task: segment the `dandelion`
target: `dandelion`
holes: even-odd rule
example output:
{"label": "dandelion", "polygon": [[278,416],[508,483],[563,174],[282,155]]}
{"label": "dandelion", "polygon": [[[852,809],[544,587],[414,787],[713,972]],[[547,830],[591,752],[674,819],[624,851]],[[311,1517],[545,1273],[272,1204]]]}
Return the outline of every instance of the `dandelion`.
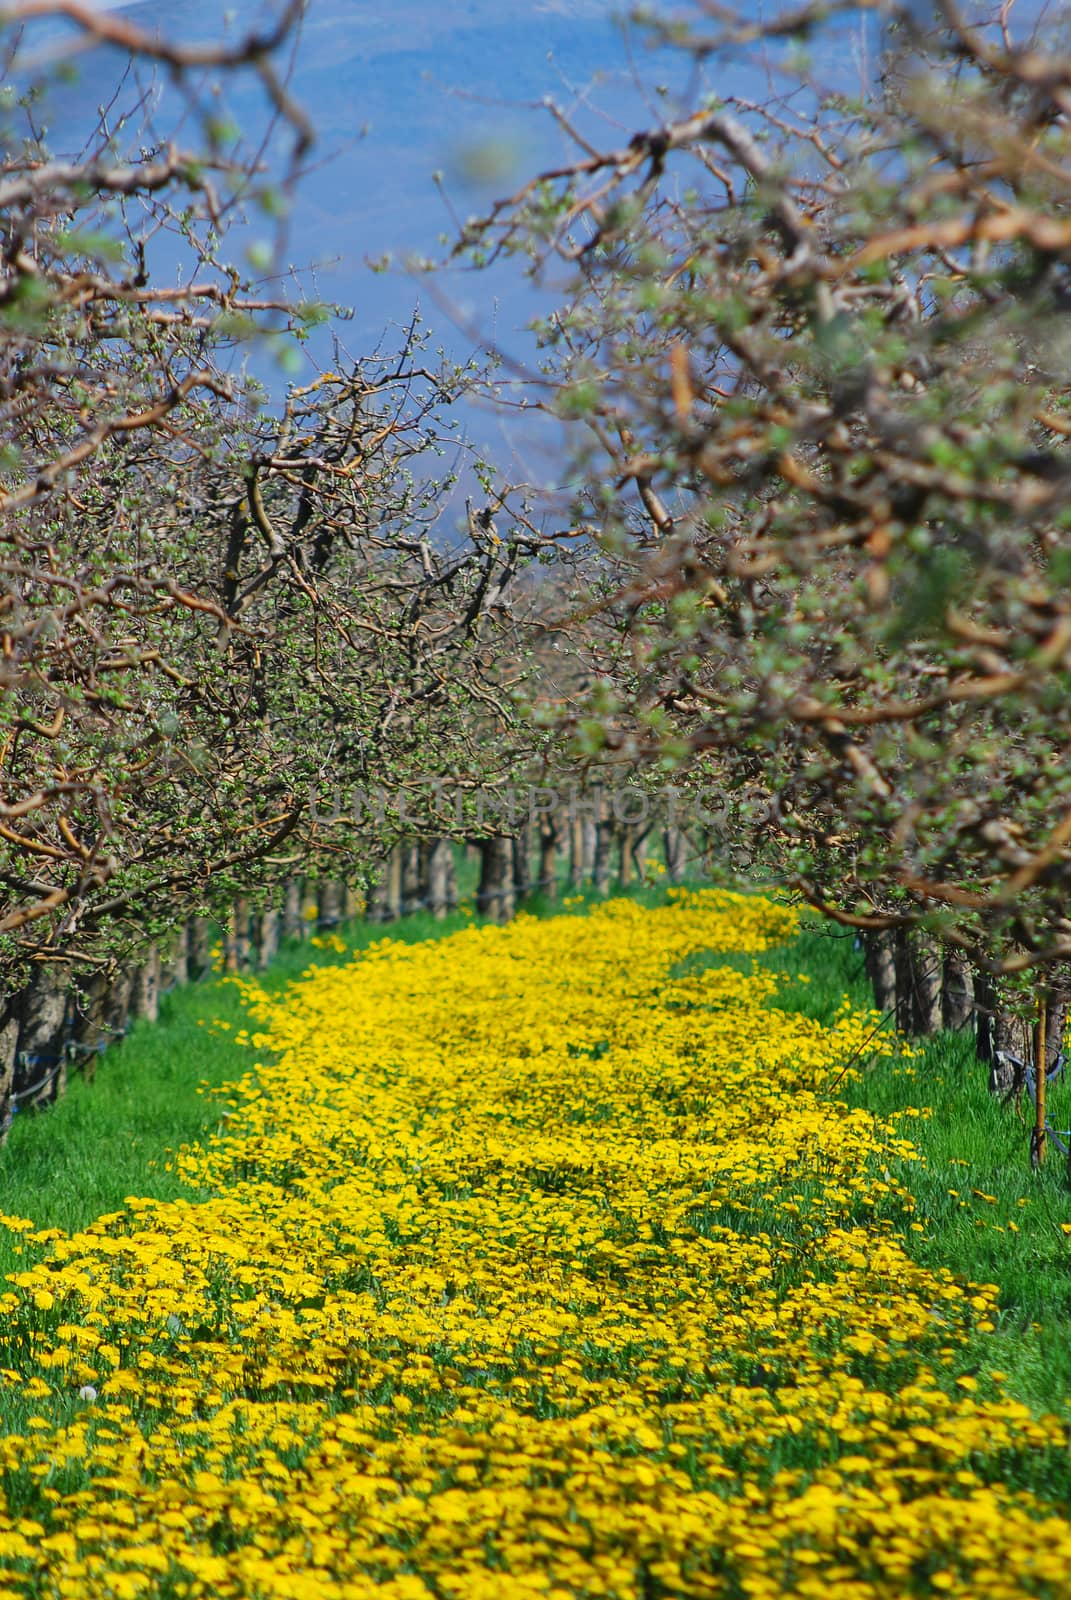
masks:
{"label": "dandelion", "polygon": [[895,1120],[848,1107],[830,1091],[862,1048],[898,1054],[899,1042],[846,1004],[828,1028],[772,1004],[788,979],[747,961],[793,936],[796,914],[761,898],[678,889],[658,911],[614,901],[586,914],[463,930],[425,945],[381,940],[355,957],[311,971],[282,996],[239,982],[259,1060],[232,1088],[226,1132],[176,1158],[186,1194],[168,1201],[134,1197],[87,1229],[32,1244],[34,1264],[9,1278],[0,1328],[0,1374],[34,1416],[0,1442],[9,1503],[0,1506],[0,1595],[222,1599],[376,1594],[386,1600],[635,1600],[635,1596],[834,1596],[886,1600],[929,1589],[956,1597],[1063,1592],[1071,1543],[1065,1511],[1022,1488],[1030,1463],[1067,1449],[1064,1425],[978,1391],[979,1338],[994,1319],[998,1290],[919,1265],[911,1196],[895,1174],[916,1152]]}

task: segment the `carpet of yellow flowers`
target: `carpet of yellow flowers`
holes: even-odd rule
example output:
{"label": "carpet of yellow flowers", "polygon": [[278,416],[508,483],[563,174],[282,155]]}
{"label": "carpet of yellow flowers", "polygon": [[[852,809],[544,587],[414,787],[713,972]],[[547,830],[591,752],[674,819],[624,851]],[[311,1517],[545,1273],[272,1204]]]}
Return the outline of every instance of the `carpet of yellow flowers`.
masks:
{"label": "carpet of yellow flowers", "polygon": [[751,961],[689,970],[687,959],[711,948],[755,954],[792,934],[794,913],[764,900],[706,890],[652,911],[618,901],[587,915],[476,928],[417,946],[383,941],[346,964],[311,972],[280,999],[247,986],[255,1067],[234,1087],[225,1135],[180,1155],[191,1198],[171,1203],[136,1199],[77,1235],[38,1234],[16,1217],[32,1263],[8,1281],[0,1346],[10,1431],[1,1441],[0,1596],[495,1600],[799,1595],[854,1600],[912,1595],[1066,1595],[1071,1571],[1071,1524],[1014,1483],[1024,1458],[1067,1449],[1061,1426],[1001,1397],[1000,1376],[967,1359],[992,1319],[994,1291],[920,1269],[911,1259],[912,1202],[888,1169],[913,1152],[904,1130],[839,1102],[835,1082],[871,1033],[875,1018],[843,1009],[832,1028],[771,1008],[778,976]]}

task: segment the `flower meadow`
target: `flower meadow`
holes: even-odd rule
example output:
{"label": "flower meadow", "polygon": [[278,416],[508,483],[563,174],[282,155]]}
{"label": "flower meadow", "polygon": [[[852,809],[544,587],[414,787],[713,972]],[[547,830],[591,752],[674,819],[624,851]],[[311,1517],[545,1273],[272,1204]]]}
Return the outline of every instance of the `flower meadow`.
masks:
{"label": "flower meadow", "polygon": [[71,1236],[6,1217],[25,1252],[2,1297],[0,1597],[29,1596],[433,1600],[811,1596],[855,1600],[912,1595],[1067,1595],[1071,1525],[1036,1487],[1068,1448],[1062,1425],[1009,1400],[984,1356],[997,1293],[913,1262],[920,1223],[901,1177],[912,1161],[911,1117],[882,1121],[838,1098],[863,1053],[902,1047],[846,1003],[830,1027],[777,1008],[778,973],[749,958],[792,938],[795,913],[758,897],[682,891],[654,911],[620,900],[588,913],[477,928],[414,946],[383,940],[349,962],[312,971],[279,997],[246,983],[250,1072],[231,1086],[224,1132],[179,1154],[188,1199],[138,1200]]}

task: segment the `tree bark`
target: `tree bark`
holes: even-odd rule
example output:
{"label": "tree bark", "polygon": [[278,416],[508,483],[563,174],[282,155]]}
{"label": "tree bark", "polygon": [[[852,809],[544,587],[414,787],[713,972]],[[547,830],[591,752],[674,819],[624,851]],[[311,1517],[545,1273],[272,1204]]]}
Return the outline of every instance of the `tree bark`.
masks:
{"label": "tree bark", "polygon": [[409,915],[421,910],[426,899],[423,854],[420,842],[415,840],[404,844],[401,851],[401,910],[403,915]]}
{"label": "tree bark", "polygon": [[317,929],[321,932],[333,932],[341,922],[342,900],[342,886],[338,880],[325,878],[318,881],[316,898],[317,918]]}
{"label": "tree bark", "polygon": [[990,1069],[989,1092],[1006,1097],[1019,1093],[1025,1086],[1025,1064],[1031,1061],[1033,1052],[1032,1021],[1001,1008],[998,1001],[994,1023],[994,1051]]}
{"label": "tree bark", "polygon": [[913,930],[898,929],[895,934],[896,1022],[899,1030],[911,1036],[928,1036],[939,1030],[942,1022],[941,996],[942,978],[942,960],[936,942]]}
{"label": "tree bark", "polygon": [[249,966],[250,946],[250,916],[248,900],[245,896],[235,898],[230,910],[225,927],[224,944],[224,972],[231,974],[246,970]]}
{"label": "tree bark", "polygon": [[593,817],[583,817],[581,821],[583,875],[586,881],[592,881],[594,872],[597,835],[597,826]]}
{"label": "tree bark", "polygon": [[372,924],[384,923],[387,919],[387,899],[388,891],[386,862],[381,862],[376,865],[373,878],[369,886],[367,899],[366,918]]}
{"label": "tree bark", "polygon": [[379,865],[375,881],[369,893],[368,919],[375,923],[387,923],[397,919],[401,908],[402,862],[402,847],[396,844]]}
{"label": "tree bark", "polygon": [[550,901],[555,901],[557,897],[557,856],[559,844],[558,828],[554,820],[548,817],[544,817],[540,820],[537,891]]}
{"label": "tree bark", "polygon": [[298,940],[304,937],[305,929],[301,913],[303,896],[301,878],[291,877],[285,881],[283,898],[282,921],[283,938],[294,940]]}
{"label": "tree bark", "polygon": [[278,952],[279,944],[280,918],[278,910],[271,906],[264,906],[258,912],[254,920],[254,938],[256,958],[256,964],[259,970],[264,970],[271,964]]}
{"label": "tree bark", "polygon": [[397,920],[401,913],[402,901],[402,845],[396,844],[390,854],[387,865],[386,921]]}
{"label": "tree bark", "polygon": [[448,912],[457,910],[460,904],[460,896],[458,884],[456,852],[452,841],[445,839],[445,867],[446,889],[446,903]]}
{"label": "tree bark", "polygon": [[14,1072],[19,1026],[16,1001],[18,997],[13,997],[0,1004],[0,1148],[6,1142],[12,1119],[14,1107],[12,1095],[14,1080]]}
{"label": "tree bark", "polygon": [[603,807],[600,803],[600,814],[594,826],[594,849],[592,871],[593,886],[597,894],[604,897],[610,892],[612,877],[612,853],[615,831],[614,823],[605,815]]}
{"label": "tree bark", "polygon": [[188,972],[192,981],[202,977],[211,967],[211,924],[209,918],[199,916],[191,919],[187,926],[187,958]]}
{"label": "tree bark", "polygon": [[130,965],[118,969],[109,985],[105,1002],[104,1024],[113,1043],[121,1042],[127,1031],[131,1000],[136,970]]}
{"label": "tree bark", "polygon": [[686,844],[683,830],[676,827],[667,827],[663,832],[663,843],[667,875],[671,883],[676,884],[682,882],[686,874]]}
{"label": "tree bark", "polygon": [[67,1004],[66,981],[53,969],[38,966],[20,996],[18,1009],[19,1025],[13,1080],[13,1092],[17,1110],[53,1103],[65,1092],[67,1072],[66,1031]]}
{"label": "tree bark", "polygon": [[948,951],[944,959],[942,1002],[942,1022],[946,1029],[957,1031],[966,1027],[972,1018],[974,1010],[974,982],[970,965],[966,958],[957,951]]}
{"label": "tree bark", "polygon": [[990,1091],[994,1092],[992,1076],[995,1048],[995,987],[990,974],[979,971],[974,974],[973,987],[976,1051],[977,1059],[990,1069]]}
{"label": "tree bark", "polygon": [[1064,1039],[1067,1028],[1069,1011],[1071,1007],[1071,990],[1066,985],[1066,976],[1062,972],[1050,982],[1046,1035],[1046,1050],[1047,1070],[1051,1072],[1055,1068],[1064,1048]]}
{"label": "tree bark", "polygon": [[187,984],[189,979],[188,964],[187,925],[181,924],[173,932],[168,943],[166,956],[162,957],[160,978],[161,992]]}
{"label": "tree bark", "polygon": [[104,1009],[104,1026],[110,1045],[121,1045],[129,1026],[131,1001],[137,969],[132,966],[122,966],[112,976],[106,993]]}
{"label": "tree bark", "polygon": [[71,997],[68,1016],[71,1048],[75,1070],[81,1071],[90,1082],[94,1078],[99,1055],[111,1041],[106,1022],[107,1008],[112,979],[106,971],[97,971],[80,979],[77,988]]}
{"label": "tree bark", "polygon": [[480,841],[480,876],[476,899],[477,910],[485,917],[504,923],[512,917],[514,909],[513,864],[513,844],[511,839],[501,836],[495,836]]}
{"label": "tree bark", "polygon": [[131,999],[131,1014],[136,1018],[154,1022],[158,1021],[160,978],[160,960],[158,946],[154,943],[148,947],[143,961],[135,970]]}
{"label": "tree bark", "polygon": [[895,1012],[897,1003],[896,982],[895,939],[890,929],[863,933],[866,968],[874,997],[875,1007],[883,1016]]}
{"label": "tree bark", "polygon": [[915,1033],[924,1036],[932,1036],[941,1030],[942,1020],[943,955],[937,941],[926,935],[916,933],[911,940],[911,960],[915,1001]]}
{"label": "tree bark", "polygon": [[427,855],[427,897],[432,914],[437,920],[446,917],[449,901],[449,868],[452,857],[450,841],[439,837],[431,842]]}
{"label": "tree bark", "polygon": [[632,886],[635,874],[634,830],[631,824],[623,824],[620,829],[619,842],[619,861],[618,880],[621,888],[626,889]]}
{"label": "tree bark", "polygon": [[569,845],[570,849],[569,878],[570,888],[575,891],[581,888],[585,880],[584,859],[584,845],[583,822],[579,816],[571,816],[569,823]]}
{"label": "tree bark", "polygon": [[532,890],[531,866],[532,831],[528,822],[521,824],[519,831],[512,840],[512,865],[515,894],[517,901],[523,901],[530,897]]}

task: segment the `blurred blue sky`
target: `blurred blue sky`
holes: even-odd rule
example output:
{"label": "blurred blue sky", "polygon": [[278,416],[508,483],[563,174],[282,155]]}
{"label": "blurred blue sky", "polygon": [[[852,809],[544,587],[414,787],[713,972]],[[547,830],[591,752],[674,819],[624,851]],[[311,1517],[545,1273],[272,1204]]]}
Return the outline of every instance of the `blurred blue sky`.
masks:
{"label": "blurred blue sky", "polygon": [[[619,6],[603,0],[312,0],[293,54],[290,85],[316,127],[317,140],[290,219],[286,259],[304,272],[305,293],[350,307],[354,316],[339,329],[352,355],[396,343],[416,304],[448,352],[462,357],[474,346],[468,328],[485,329],[519,357],[531,351],[521,329],[540,304],[515,266],[484,277],[455,271],[440,279],[441,300],[456,308],[461,325],[402,264],[408,256],[442,253],[440,238],[454,228],[443,190],[460,216],[469,215],[543,164],[565,153],[564,139],[539,104],[548,94],[608,140],[662,114],[646,106],[631,53],[643,45],[618,18]],[[186,41],[243,35],[270,11],[252,0],[221,6],[214,0],[188,0],[180,8],[163,0],[142,0],[120,7],[132,22]],[[76,58],[77,77],[54,94],[47,113],[53,149],[75,149],[102,101],[110,96],[121,61],[116,51],[100,50]],[[224,86],[228,107],[241,127],[254,128],[264,120],[259,88],[249,78]],[[62,29],[48,23],[28,41],[38,51],[60,44]],[[517,442],[485,417],[488,447],[511,452]],[[330,360],[330,346],[322,333],[308,347],[311,360]],[[284,379],[259,357],[255,369],[280,393]],[[160,129],[169,128],[168,89],[158,84]],[[228,245],[237,255],[265,225],[255,224]],[[373,273],[366,263],[390,253],[398,265],[386,273]],[[129,85],[119,105],[135,98]]]}
{"label": "blurred blue sky", "polygon": [[[624,7],[610,0],[312,0],[292,60],[290,85],[316,127],[317,139],[290,218],[285,261],[302,270],[305,294],[352,308],[339,330],[352,356],[395,345],[417,302],[438,343],[459,358],[474,348],[473,329],[483,330],[516,358],[527,361],[534,350],[522,327],[544,305],[513,262],[485,275],[455,270],[436,278],[437,292],[399,265],[384,274],[371,271],[369,259],[442,253],[441,236],[454,228],[442,190],[462,218],[479,210],[542,166],[570,153],[562,134],[540,104],[549,95],[601,144],[624,142],[635,129],[673,115],[675,93],[689,84],[687,64],[678,56],[651,57],[644,40],[620,18]],[[185,40],[243,36],[271,10],[250,0],[222,7],[214,0],[188,0],[180,7],[157,0],[122,5],[131,21]],[[78,75],[52,107],[52,148],[72,148],[113,86],[122,58],[100,49],[78,59]],[[475,413],[471,425],[491,452],[503,460],[535,448],[529,424]],[[262,92],[248,76],[222,89],[236,123],[249,130],[263,124]],[[331,361],[330,338],[322,331],[309,344],[309,361]],[[157,84],[160,129],[169,129],[173,106],[165,84]],[[262,220],[227,243],[235,256],[267,228]],[[260,356],[254,369],[280,394],[285,380]],[[738,80],[724,87],[761,93],[763,85]],[[36,44],[56,44],[56,25],[50,24]]]}

